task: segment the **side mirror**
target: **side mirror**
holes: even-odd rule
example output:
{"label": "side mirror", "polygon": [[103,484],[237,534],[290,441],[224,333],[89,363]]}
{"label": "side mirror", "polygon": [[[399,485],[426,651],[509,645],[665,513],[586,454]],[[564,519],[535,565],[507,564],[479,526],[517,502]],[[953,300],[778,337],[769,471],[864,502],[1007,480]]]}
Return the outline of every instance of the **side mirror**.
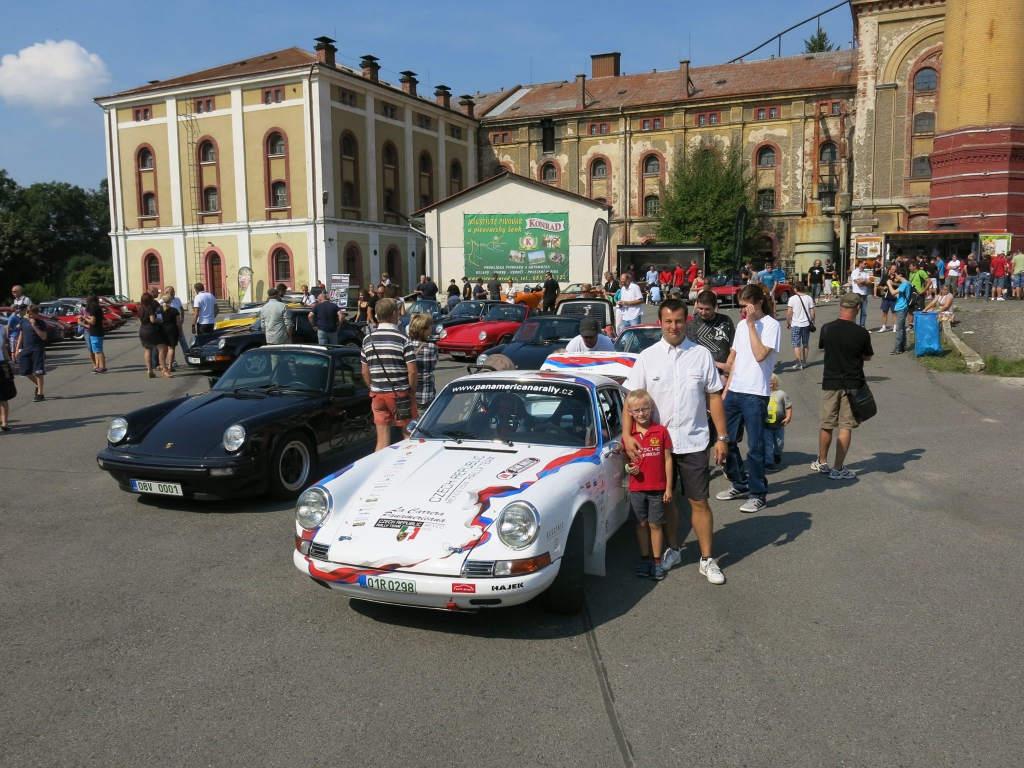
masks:
{"label": "side mirror", "polygon": [[217,383],[219,379],[219,377],[210,375],[212,376],[208,376],[208,382],[211,388],[212,389]]}
{"label": "side mirror", "polygon": [[415,419],[410,421],[406,427],[407,430],[410,436],[417,427],[419,419]]}
{"label": "side mirror", "polygon": [[623,451],[623,446],[621,440],[613,440],[608,443],[602,456],[604,459],[614,455],[620,455]]}
{"label": "side mirror", "polygon": [[356,393],[356,388],[352,385],[335,385],[332,391],[332,397],[341,399],[354,397]]}

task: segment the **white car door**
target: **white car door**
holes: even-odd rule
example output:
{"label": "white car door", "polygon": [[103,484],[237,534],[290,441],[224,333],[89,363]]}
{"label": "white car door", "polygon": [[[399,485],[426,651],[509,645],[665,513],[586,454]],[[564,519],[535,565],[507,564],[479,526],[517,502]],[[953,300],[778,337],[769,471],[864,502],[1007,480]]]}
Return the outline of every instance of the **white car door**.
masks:
{"label": "white car door", "polygon": [[[606,486],[604,518],[606,519],[604,533],[606,540],[625,522],[629,510],[628,493],[628,475],[625,471],[623,453],[615,454],[603,456],[601,463],[601,474]],[[598,401],[606,437],[604,454],[608,454],[608,446],[613,440],[621,443],[622,435],[621,415],[623,404],[619,388],[609,386],[598,389]]]}

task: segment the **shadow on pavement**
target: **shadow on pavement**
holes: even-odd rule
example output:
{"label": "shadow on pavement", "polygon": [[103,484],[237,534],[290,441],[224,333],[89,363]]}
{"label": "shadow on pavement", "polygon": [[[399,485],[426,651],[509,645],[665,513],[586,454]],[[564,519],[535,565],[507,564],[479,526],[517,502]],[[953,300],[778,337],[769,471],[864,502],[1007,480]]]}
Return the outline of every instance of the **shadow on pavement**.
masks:
{"label": "shadow on pavement", "polygon": [[227,499],[180,499],[173,497],[139,494],[136,501],[139,505],[155,509],[188,512],[205,515],[216,514],[258,514],[278,512],[291,512],[294,508],[294,502],[276,499],[264,495]]}
{"label": "shadow on pavement", "polygon": [[[90,416],[76,417],[39,422],[21,421],[22,432],[45,433],[73,429],[79,427],[97,424],[106,425],[108,421],[120,414],[99,414]],[[105,429],[100,440],[100,448],[105,444]],[[46,401],[53,401],[66,398],[47,397]],[[13,428],[18,421],[12,418],[10,422]]]}
{"label": "shadow on pavement", "polygon": [[748,517],[726,524],[714,533],[714,544],[718,559],[724,565],[732,565],[768,546],[782,546],[793,541],[801,534],[810,529],[812,522],[810,512],[792,512],[779,515],[772,515],[770,506],[766,513]]}
{"label": "shadow on pavement", "polygon": [[906,450],[900,453],[892,453],[884,452],[876,453],[872,458],[849,465],[850,467],[860,475],[869,474],[873,472],[878,472],[886,474],[893,474],[903,471],[909,462],[921,460],[925,452],[925,448],[919,447]]}

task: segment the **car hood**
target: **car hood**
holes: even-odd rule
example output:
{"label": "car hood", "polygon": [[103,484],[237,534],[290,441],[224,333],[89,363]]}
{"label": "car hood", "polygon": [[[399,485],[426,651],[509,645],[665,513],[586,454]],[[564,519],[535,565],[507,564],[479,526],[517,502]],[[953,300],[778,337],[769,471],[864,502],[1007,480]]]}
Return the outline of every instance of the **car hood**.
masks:
{"label": "car hood", "polygon": [[[391,447],[392,454],[353,491],[343,499],[334,498],[340,506],[314,540],[330,545],[328,560],[366,568],[458,576],[469,552],[495,538],[492,523],[504,506],[536,482],[540,474],[548,474],[583,454],[592,455],[595,451],[551,446],[516,445],[513,449],[497,443],[437,441],[407,441]],[[517,557],[515,553],[495,540],[495,556]],[[359,472],[359,462],[350,471]]]}
{"label": "car hood", "polygon": [[462,339],[471,337],[475,340],[480,331],[484,331],[490,336],[517,330],[522,323],[515,321],[493,320],[495,321],[479,321],[469,324],[461,325],[449,330],[445,340]]}
{"label": "car hood", "polygon": [[619,380],[623,380],[628,377],[640,354],[617,352],[590,352],[586,353],[573,353],[551,354],[541,365],[540,370],[564,373],[592,373]]}
{"label": "car hood", "polygon": [[141,441],[130,445],[127,452],[139,455],[149,455],[164,458],[198,458],[224,454],[220,447],[225,429],[235,423],[276,421],[286,418],[290,413],[308,410],[312,396],[279,394],[265,397],[255,396],[239,396],[231,393],[209,392],[186,399],[169,411],[150,428]]}
{"label": "car hood", "polygon": [[564,349],[569,342],[568,340],[555,342],[550,344],[532,344],[528,342],[514,340],[502,347],[488,352],[489,356],[493,354],[500,354],[504,355],[512,360],[517,370],[540,370],[542,365],[552,352],[560,349]]}

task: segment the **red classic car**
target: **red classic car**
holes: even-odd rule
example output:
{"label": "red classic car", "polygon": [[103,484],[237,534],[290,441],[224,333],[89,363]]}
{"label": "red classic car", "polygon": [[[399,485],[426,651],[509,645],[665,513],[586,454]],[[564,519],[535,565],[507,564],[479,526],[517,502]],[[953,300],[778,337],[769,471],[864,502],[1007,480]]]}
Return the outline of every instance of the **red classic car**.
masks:
{"label": "red classic car", "polygon": [[102,300],[104,299],[113,303],[120,305],[129,312],[132,317],[137,317],[138,313],[138,308],[137,303],[132,301],[125,296],[121,295],[110,295],[98,297]]}
{"label": "red classic car", "polygon": [[[736,305],[736,294],[747,284],[737,275],[730,275],[719,274],[709,277],[709,288],[718,296],[719,302],[732,305]],[[784,304],[796,293],[791,284],[784,282],[777,282],[774,287],[773,292],[776,304]]]}
{"label": "red classic car", "polygon": [[[47,337],[44,343],[48,345],[63,340],[73,338],[74,328],[69,324],[52,317],[40,315],[39,319],[45,326]],[[14,311],[12,307],[0,307],[0,316],[3,320],[2,324],[6,325]]]}
{"label": "red classic car", "polygon": [[[52,302],[45,302],[40,305],[40,314],[49,319],[61,321],[71,327],[71,337],[78,339],[84,338],[84,328],[77,322],[80,315],[80,304],[73,304],[69,302],[56,301]],[[115,329],[119,321],[111,314],[105,313],[103,322],[105,331],[109,332]]]}
{"label": "red classic car", "polygon": [[438,343],[439,350],[456,358],[460,357],[475,360],[478,355],[494,346],[509,342],[530,313],[529,307],[521,304],[494,305],[478,322],[448,328],[442,331]]}

